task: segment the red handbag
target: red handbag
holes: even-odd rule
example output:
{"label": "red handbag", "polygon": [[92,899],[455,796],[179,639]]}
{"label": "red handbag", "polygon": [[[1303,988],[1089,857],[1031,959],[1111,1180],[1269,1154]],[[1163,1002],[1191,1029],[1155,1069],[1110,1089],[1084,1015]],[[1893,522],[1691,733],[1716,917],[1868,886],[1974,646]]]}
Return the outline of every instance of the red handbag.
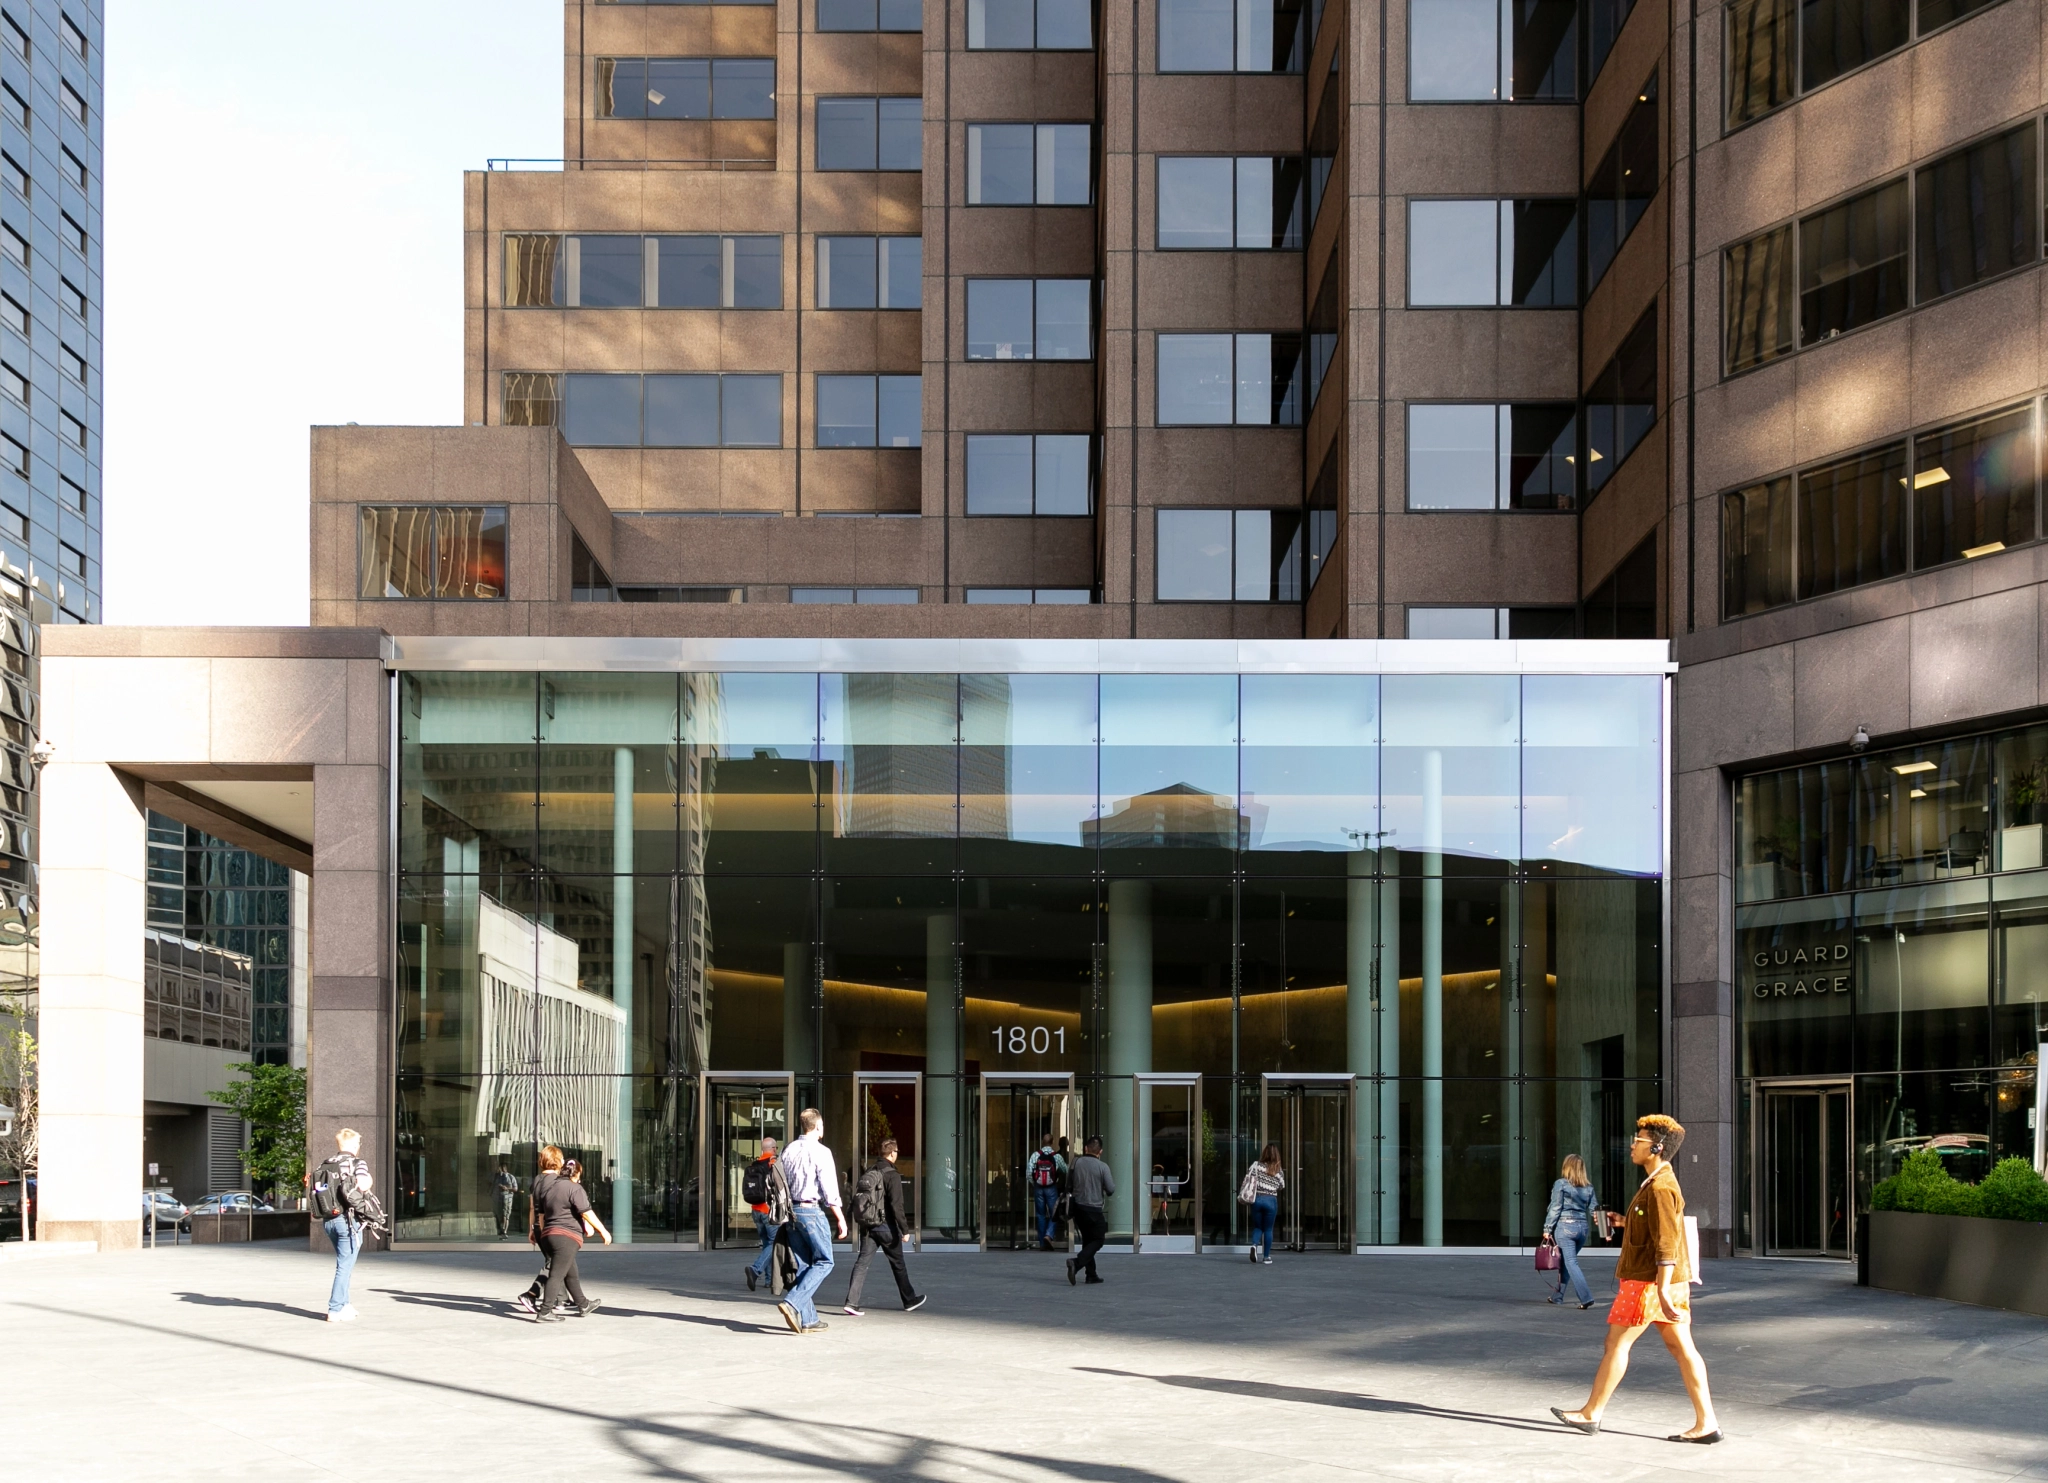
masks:
{"label": "red handbag", "polygon": [[1535,1249],[1534,1260],[1535,1270],[1542,1272],[1555,1272],[1561,1269],[1561,1249],[1547,1238]]}

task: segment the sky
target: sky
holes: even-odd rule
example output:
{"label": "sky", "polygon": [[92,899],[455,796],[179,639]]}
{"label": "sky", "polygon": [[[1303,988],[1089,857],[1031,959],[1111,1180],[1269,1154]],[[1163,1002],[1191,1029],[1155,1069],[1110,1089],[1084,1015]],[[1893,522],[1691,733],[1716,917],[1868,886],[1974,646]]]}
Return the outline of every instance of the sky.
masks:
{"label": "sky", "polygon": [[307,620],[309,426],[316,424],[449,424],[461,420],[461,173],[495,157],[552,157],[561,154],[562,0],[353,0],[281,5],[240,0],[107,0],[106,15],[103,615],[113,624],[304,624]]}

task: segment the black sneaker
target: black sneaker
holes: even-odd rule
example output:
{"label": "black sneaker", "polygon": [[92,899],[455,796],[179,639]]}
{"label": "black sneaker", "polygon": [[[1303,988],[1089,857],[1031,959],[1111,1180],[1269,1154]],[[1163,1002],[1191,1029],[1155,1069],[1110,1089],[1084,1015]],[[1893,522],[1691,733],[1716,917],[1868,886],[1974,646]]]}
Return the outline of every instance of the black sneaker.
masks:
{"label": "black sneaker", "polygon": [[1065,1268],[1068,1281],[1073,1286],[1076,1282],[1077,1263],[1073,1258],[1068,1258],[1065,1263]]}
{"label": "black sneaker", "polygon": [[1103,1283],[1105,1279],[1095,1275],[1091,1275],[1086,1279],[1087,1285],[1099,1285]]}
{"label": "black sneaker", "polygon": [[926,1295],[918,1295],[905,1305],[904,1311],[909,1312],[915,1311],[926,1303],[927,1299]]}
{"label": "black sneaker", "polygon": [[597,1311],[602,1305],[602,1299],[594,1298],[574,1310],[575,1316],[582,1317],[587,1316]]}
{"label": "black sneaker", "polygon": [[748,1266],[745,1270],[746,1280],[748,1289],[751,1293],[757,1289],[758,1275],[752,1267]]}

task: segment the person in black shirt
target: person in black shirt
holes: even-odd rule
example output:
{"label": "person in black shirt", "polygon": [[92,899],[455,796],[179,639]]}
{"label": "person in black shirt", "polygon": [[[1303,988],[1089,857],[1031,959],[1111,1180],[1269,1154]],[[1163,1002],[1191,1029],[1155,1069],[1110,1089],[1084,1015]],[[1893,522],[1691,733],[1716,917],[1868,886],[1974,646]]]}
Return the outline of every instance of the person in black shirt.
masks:
{"label": "person in black shirt", "polygon": [[535,1181],[532,1196],[534,1230],[547,1263],[546,1282],[534,1317],[537,1322],[560,1321],[565,1315],[558,1309],[565,1291],[579,1316],[587,1316],[599,1307],[598,1300],[586,1299],[577,1270],[577,1259],[586,1233],[597,1235],[608,1245],[613,1239],[595,1214],[580,1182],[581,1168],[574,1160],[565,1160],[559,1147],[548,1145],[541,1152],[542,1173]]}
{"label": "person in black shirt", "polygon": [[908,1277],[904,1256],[904,1236],[909,1227],[903,1201],[903,1181],[895,1165],[898,1153],[897,1139],[885,1139],[879,1146],[879,1156],[856,1184],[852,1211],[861,1232],[844,1312],[851,1316],[865,1316],[860,1301],[868,1268],[874,1252],[879,1249],[888,1259],[906,1312],[924,1304],[924,1296],[916,1293]]}

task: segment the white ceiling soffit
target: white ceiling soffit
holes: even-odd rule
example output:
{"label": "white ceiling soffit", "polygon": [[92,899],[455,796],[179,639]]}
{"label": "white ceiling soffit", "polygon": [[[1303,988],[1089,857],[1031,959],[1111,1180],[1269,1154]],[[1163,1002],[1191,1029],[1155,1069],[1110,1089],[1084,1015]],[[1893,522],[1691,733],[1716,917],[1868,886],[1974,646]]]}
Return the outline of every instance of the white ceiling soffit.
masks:
{"label": "white ceiling soffit", "polygon": [[314,783],[310,780],[267,780],[253,781],[205,780],[180,782],[179,786],[222,804],[310,847],[314,828]]}

